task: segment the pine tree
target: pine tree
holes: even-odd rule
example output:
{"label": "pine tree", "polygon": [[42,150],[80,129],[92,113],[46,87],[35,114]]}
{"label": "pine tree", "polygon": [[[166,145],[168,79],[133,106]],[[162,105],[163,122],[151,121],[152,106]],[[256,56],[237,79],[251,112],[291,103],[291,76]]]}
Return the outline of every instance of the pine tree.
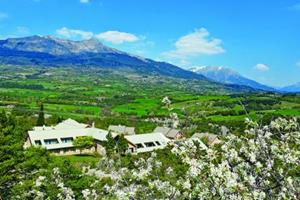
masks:
{"label": "pine tree", "polygon": [[41,104],[40,107],[40,109],[37,121],[37,126],[41,126],[45,125],[44,109],[44,108],[43,104]]}
{"label": "pine tree", "polygon": [[128,142],[125,138],[123,134],[122,133],[119,137],[117,144],[117,149],[119,154],[124,154],[128,148]]}
{"label": "pine tree", "polygon": [[5,110],[2,110],[2,112],[0,112],[0,128],[5,126],[8,120]]}
{"label": "pine tree", "polygon": [[109,157],[111,157],[113,155],[115,151],[116,143],[113,137],[112,136],[111,131],[109,131],[106,137],[107,141],[104,144],[104,146],[106,151],[106,155]]}
{"label": "pine tree", "polygon": [[7,115],[3,110],[0,114],[0,172],[0,199],[8,199],[10,191],[11,186],[19,182],[18,178],[21,176],[18,173],[18,166],[23,160],[23,151],[22,130],[20,127],[16,127],[16,120],[14,116]]}

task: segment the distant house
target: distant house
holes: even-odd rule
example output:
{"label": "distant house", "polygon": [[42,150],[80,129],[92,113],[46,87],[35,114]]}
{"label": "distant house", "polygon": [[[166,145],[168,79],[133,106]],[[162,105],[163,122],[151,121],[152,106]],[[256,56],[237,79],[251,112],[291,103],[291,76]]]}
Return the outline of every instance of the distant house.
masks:
{"label": "distant house", "polygon": [[219,140],[218,136],[214,134],[206,133],[196,133],[190,138],[193,139],[200,139],[204,138],[207,139],[208,143],[208,145],[212,146],[213,145],[221,143],[221,140]]}
{"label": "distant house", "polygon": [[128,153],[140,153],[152,151],[157,149],[161,149],[167,146],[168,142],[170,142],[171,141],[167,138],[161,133],[150,133],[146,134],[130,135],[125,136],[126,139],[129,143]]}
{"label": "distant house", "polygon": [[128,127],[121,125],[111,125],[108,127],[108,131],[110,131],[114,133],[128,135],[135,135],[135,128],[133,127]]}
{"label": "distant house", "polygon": [[79,154],[81,152],[73,146],[73,140],[77,137],[86,136],[90,136],[94,138],[95,145],[89,149],[83,150],[82,153],[88,153],[97,152],[103,154],[105,149],[101,146],[101,142],[106,140],[106,136],[108,131],[95,128],[90,126],[90,125],[79,123],[76,120],[68,119],[55,126],[34,127],[33,130],[28,132],[28,138],[24,146],[25,147],[35,146],[39,146],[43,147],[52,152],[56,154],[65,155]]}
{"label": "distant house", "polygon": [[156,127],[154,131],[153,132],[157,133],[161,133],[167,137],[168,138],[174,140],[179,139],[183,137],[183,135],[182,131],[179,131],[181,130],[165,127]]}
{"label": "distant house", "polygon": [[222,135],[225,136],[229,134],[230,130],[225,126],[221,126],[220,130]]}

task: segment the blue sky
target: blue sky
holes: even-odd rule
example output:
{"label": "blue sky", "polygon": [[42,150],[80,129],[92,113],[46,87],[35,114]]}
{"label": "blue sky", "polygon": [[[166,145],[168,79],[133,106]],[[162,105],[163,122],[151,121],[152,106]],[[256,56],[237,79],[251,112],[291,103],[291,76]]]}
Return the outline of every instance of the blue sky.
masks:
{"label": "blue sky", "polygon": [[158,60],[167,61],[185,68],[197,66],[222,66],[229,67],[248,77],[272,86],[279,86],[300,82],[300,0],[253,0],[249,1],[231,0],[0,0],[0,38],[28,36],[33,35],[55,35],[59,37],[79,40],[94,37],[108,45],[138,55]]}

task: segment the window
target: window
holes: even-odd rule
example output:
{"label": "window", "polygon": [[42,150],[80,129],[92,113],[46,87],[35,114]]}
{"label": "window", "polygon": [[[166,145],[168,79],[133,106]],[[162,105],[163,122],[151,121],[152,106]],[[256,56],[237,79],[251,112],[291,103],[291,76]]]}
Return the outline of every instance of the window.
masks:
{"label": "window", "polygon": [[132,153],[134,152],[134,148],[129,148],[129,152]]}
{"label": "window", "polygon": [[44,142],[46,145],[57,144],[59,143],[57,139],[45,139]]}
{"label": "window", "polygon": [[144,147],[141,143],[137,143],[139,144],[136,144],[137,148],[144,148]]}
{"label": "window", "polygon": [[160,146],[162,144],[158,141],[155,141],[156,145]]}
{"label": "window", "polygon": [[72,143],[73,139],[72,137],[68,137],[66,138],[61,138],[61,142],[64,143]]}
{"label": "window", "polygon": [[42,145],[41,140],[35,140],[35,144],[38,145]]}
{"label": "window", "polygon": [[155,142],[147,142],[145,143],[146,147],[152,147],[157,146],[153,143]]}

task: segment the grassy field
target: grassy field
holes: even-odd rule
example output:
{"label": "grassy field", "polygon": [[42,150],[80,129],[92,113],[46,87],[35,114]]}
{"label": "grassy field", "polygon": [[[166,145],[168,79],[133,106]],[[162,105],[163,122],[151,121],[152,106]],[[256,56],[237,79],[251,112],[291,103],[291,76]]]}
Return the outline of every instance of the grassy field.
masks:
{"label": "grassy field", "polygon": [[[146,120],[153,118],[167,119],[171,112],[176,112],[181,120],[191,119],[189,123],[195,124],[199,129],[209,123],[231,126],[235,126],[243,123],[246,117],[254,119],[267,119],[280,116],[287,117],[300,116],[300,95],[267,94],[261,93],[235,94],[223,93],[219,91],[214,93],[214,89],[202,82],[187,81],[178,79],[146,76],[124,73],[120,71],[108,71],[96,69],[53,68],[0,66],[0,71],[5,72],[1,75],[0,84],[0,108],[22,115],[30,115],[34,120],[39,110],[40,104],[43,103],[45,112],[50,118],[46,123],[55,123],[55,118],[73,118],[82,121],[97,121],[100,127],[107,127],[110,123],[137,126],[140,132],[148,131],[157,124]],[[161,101],[167,95],[172,102],[169,111]],[[197,88],[204,88],[204,90],[197,90]]]}
{"label": "grassy field", "polygon": [[63,165],[64,162],[68,162],[73,165],[78,167],[89,166],[94,166],[98,163],[101,158],[101,156],[97,155],[71,155],[67,156],[51,156],[52,162],[55,163],[59,163]]}
{"label": "grassy field", "polygon": [[124,114],[135,115],[139,117],[147,116],[148,115],[152,112],[158,113],[159,111],[159,115],[163,114],[167,114],[167,109],[162,108],[161,101],[158,99],[135,99],[132,103],[124,104],[116,106],[113,110],[115,112],[121,113]]}

